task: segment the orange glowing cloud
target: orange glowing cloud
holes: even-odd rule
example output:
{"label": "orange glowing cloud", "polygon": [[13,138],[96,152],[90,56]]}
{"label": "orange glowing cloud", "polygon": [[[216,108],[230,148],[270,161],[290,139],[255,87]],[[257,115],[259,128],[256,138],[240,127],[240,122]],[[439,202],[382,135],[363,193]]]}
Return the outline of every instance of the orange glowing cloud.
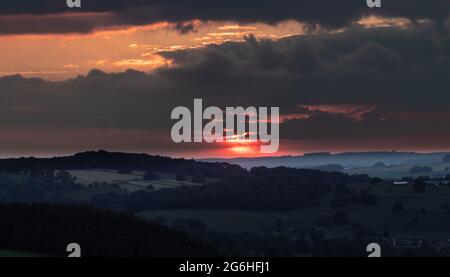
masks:
{"label": "orange glowing cloud", "polygon": [[[275,25],[261,24],[241,25],[231,22],[208,22],[192,21],[197,31],[183,34],[176,30],[173,23],[163,22],[141,26],[121,26],[101,28],[89,33],[51,34],[28,34],[0,35],[0,76],[11,75],[19,73],[31,77],[38,77],[50,80],[63,80],[75,77],[81,74],[85,74],[94,68],[107,72],[123,71],[129,68],[149,72],[163,66],[171,66],[170,62],[159,55],[160,52],[200,48],[212,44],[219,44],[229,41],[242,41],[244,37],[251,34],[260,39],[278,39],[286,36],[305,33],[305,28],[302,24],[292,21],[285,22]],[[73,14],[51,15],[55,17],[63,17],[68,21],[82,18],[89,19],[98,15],[95,19],[96,21],[107,20],[112,15],[108,13],[95,14],[87,13]],[[23,20],[35,20],[37,16],[24,16]],[[0,22],[5,21],[5,17],[0,16]]]}
{"label": "orange glowing cloud", "polygon": [[383,27],[388,27],[392,26],[399,27],[407,27],[410,23],[411,25],[411,21],[405,18],[397,18],[399,17],[392,18],[388,18],[376,16],[371,15],[373,16],[368,16],[361,19],[356,23],[360,24],[366,28]]}

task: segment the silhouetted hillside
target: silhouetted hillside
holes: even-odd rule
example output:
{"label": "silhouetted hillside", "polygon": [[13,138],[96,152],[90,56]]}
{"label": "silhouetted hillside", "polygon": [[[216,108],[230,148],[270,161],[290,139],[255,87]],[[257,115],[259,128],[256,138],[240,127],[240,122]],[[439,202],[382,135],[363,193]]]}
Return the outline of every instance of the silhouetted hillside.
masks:
{"label": "silhouetted hillside", "polygon": [[97,168],[106,169],[125,170],[129,169],[138,170],[150,170],[166,172],[187,172],[192,175],[202,175],[208,177],[221,177],[225,175],[229,176],[242,173],[243,169],[238,166],[224,163],[213,163],[197,162],[193,160],[179,159],[157,156],[153,156],[145,154],[114,153],[103,151],[97,151],[95,152],[85,152],[66,157],[42,158],[32,158],[4,159],[0,160],[0,170],[15,171],[19,171],[37,169],[37,170],[60,169],[64,170],[73,169],[90,169]]}
{"label": "silhouetted hillside", "polygon": [[[0,168],[9,171],[17,171],[21,173],[0,178],[0,201],[9,203],[20,202],[43,202],[73,204],[90,204],[96,207],[135,212],[151,209],[235,209],[258,210],[290,210],[298,208],[309,202],[330,192],[333,187],[353,183],[368,183],[369,179],[366,175],[350,176],[346,174],[307,169],[275,168],[254,168],[249,171],[238,166],[224,163],[210,163],[139,154],[111,153],[100,151],[80,153],[73,156],[44,159],[29,158],[0,160]],[[67,173],[63,171],[54,172],[55,169],[97,169],[113,169],[126,172],[136,170],[171,172],[181,176],[185,174],[196,176],[217,177],[213,183],[191,186],[183,186],[184,178],[180,178],[181,186],[155,190],[142,189],[129,193],[111,184],[102,184],[104,189],[80,185]],[[78,200],[72,196],[89,193],[93,196]]]}
{"label": "silhouetted hillside", "polygon": [[237,178],[227,178],[220,182],[207,185],[191,187],[183,187],[152,192],[140,191],[126,195],[100,195],[93,200],[93,205],[104,208],[119,207],[128,211],[135,212],[152,209],[233,209],[256,210],[292,210],[300,207],[307,203],[332,191],[334,187],[351,183],[360,183],[369,182],[369,178],[365,175],[357,176],[350,176],[342,173],[326,172],[315,170],[309,170],[282,168],[269,169],[265,168],[256,168]]}
{"label": "silhouetted hillside", "polygon": [[191,256],[209,256],[215,253],[212,249],[204,244],[194,240],[182,233],[170,230],[158,224],[141,220],[131,215],[123,214],[110,211],[98,210],[88,207],[41,204],[0,204],[0,249],[18,250],[57,256],[67,256],[66,248],[69,243],[79,243],[82,249],[82,256],[104,256],[131,257],[139,256],[148,257],[156,257],[174,256],[178,257]]}

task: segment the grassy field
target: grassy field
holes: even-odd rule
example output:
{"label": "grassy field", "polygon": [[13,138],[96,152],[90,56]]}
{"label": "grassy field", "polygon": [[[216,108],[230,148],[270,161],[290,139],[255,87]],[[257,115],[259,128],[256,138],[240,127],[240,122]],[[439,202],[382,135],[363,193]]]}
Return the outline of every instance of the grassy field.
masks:
{"label": "grassy field", "polygon": [[[360,168],[356,169],[348,170],[344,173],[353,174],[367,174],[372,177],[377,177],[385,179],[399,179],[405,177],[419,177],[423,175],[432,176],[444,176],[450,173],[450,171],[446,171],[447,168],[450,168],[450,163],[441,163],[433,163],[409,165],[401,165],[381,167]],[[410,171],[413,166],[428,166],[433,168],[433,172],[425,174],[411,174]]]}
{"label": "grassy field", "polygon": [[[379,200],[377,207],[350,206],[347,210],[350,225],[346,226],[338,226],[332,225],[327,231],[327,237],[350,237],[353,232],[352,225],[357,224],[368,229],[381,232],[388,231],[394,236],[400,238],[419,238],[450,239],[450,213],[441,209],[444,204],[450,205],[450,187],[432,187],[424,194],[415,194],[410,187],[393,187],[385,185],[379,185],[372,188],[372,193],[376,195]],[[338,210],[329,205],[331,197],[320,198],[320,205],[308,206],[296,211],[282,212],[265,211],[261,212],[229,210],[214,211],[210,210],[173,210],[151,211],[142,212],[138,215],[148,219],[156,219],[162,217],[171,222],[179,218],[190,219],[198,219],[204,223],[209,230],[230,233],[258,233],[269,227],[274,226],[277,219],[282,219],[284,225],[312,228],[321,219],[330,217]],[[404,206],[404,211],[394,212],[393,207],[395,202],[402,202]],[[410,222],[415,218],[419,219],[415,226],[410,226]],[[422,209],[426,209],[426,213],[422,213]]]}
{"label": "grassy field", "polygon": [[[180,182],[176,180],[176,175],[174,174],[156,172],[160,176],[160,180],[148,181],[143,179],[145,172],[141,171],[134,171],[130,174],[121,174],[116,171],[110,170],[92,169],[94,170],[70,170],[69,173],[77,178],[77,182],[85,185],[89,185],[95,183],[101,183],[116,184],[127,191],[132,192],[140,190],[146,190],[149,185],[153,186],[154,190],[158,190],[183,186],[195,186],[201,184],[193,183],[188,181]],[[206,183],[218,181],[213,179],[206,179]]]}

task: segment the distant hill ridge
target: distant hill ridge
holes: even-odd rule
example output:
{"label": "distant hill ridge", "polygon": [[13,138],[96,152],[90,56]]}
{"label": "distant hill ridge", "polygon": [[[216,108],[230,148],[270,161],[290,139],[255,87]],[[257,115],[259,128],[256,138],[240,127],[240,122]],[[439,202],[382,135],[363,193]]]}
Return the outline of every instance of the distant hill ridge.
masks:
{"label": "distant hill ridge", "polygon": [[323,166],[332,164],[336,164],[351,168],[354,167],[371,167],[378,163],[383,163],[387,165],[414,164],[420,163],[441,162],[445,156],[450,154],[445,152],[429,153],[401,152],[394,152],[381,151],[379,152],[349,152],[334,154],[325,152],[323,153],[312,153],[296,156],[267,157],[245,158],[223,159],[203,159],[200,161],[211,162],[223,162],[240,165],[245,168],[250,168],[263,166],[271,168],[281,166],[299,168],[303,168]]}
{"label": "distant hill ridge", "polygon": [[53,169],[57,170],[82,169],[107,169],[118,170],[122,169],[145,170],[152,170],[166,172],[185,172],[191,174],[201,174],[205,176],[220,177],[225,174],[237,171],[243,171],[243,169],[236,165],[232,165],[225,163],[209,163],[183,159],[173,159],[173,158],[143,154],[111,152],[101,150],[99,151],[92,151],[79,153],[72,156],[47,158],[22,158],[0,159],[0,170],[17,171],[28,169]]}

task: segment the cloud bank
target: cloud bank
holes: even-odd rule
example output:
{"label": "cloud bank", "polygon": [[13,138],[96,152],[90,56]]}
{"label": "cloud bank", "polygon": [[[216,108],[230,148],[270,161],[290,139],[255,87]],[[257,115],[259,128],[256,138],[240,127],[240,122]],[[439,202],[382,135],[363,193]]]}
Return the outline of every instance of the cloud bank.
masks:
{"label": "cloud bank", "polygon": [[[250,23],[261,22],[273,24],[288,20],[295,20],[309,24],[335,28],[347,26],[364,16],[373,15],[388,17],[403,17],[415,21],[425,19],[433,21],[442,27],[450,12],[450,2],[446,0],[395,0],[383,1],[383,7],[379,9],[371,9],[367,7],[365,0],[348,0],[344,1],[326,0],[315,1],[307,0],[248,0],[244,1],[236,0],[195,0],[191,1],[179,0],[116,0],[112,1],[96,0],[83,1],[82,9],[68,9],[64,0],[22,0],[2,3],[0,7],[0,34],[12,34],[87,33],[99,29],[129,26],[138,26],[161,22],[179,23],[198,19],[204,21],[234,21],[244,23]],[[67,14],[68,12],[78,14],[77,16]]]}
{"label": "cloud bank", "polygon": [[[166,58],[173,60],[174,67],[162,68],[151,74],[130,70],[120,73],[107,73],[94,69],[88,75],[61,82],[51,82],[40,79],[24,78],[18,75],[0,78],[0,127],[8,130],[41,129],[51,135],[52,129],[65,130],[94,130],[97,135],[103,130],[115,130],[122,133],[125,141],[133,132],[153,134],[152,147],[167,147],[173,122],[170,119],[170,111],[177,106],[192,106],[194,98],[203,98],[206,106],[280,106],[282,115],[281,134],[283,140],[312,141],[323,146],[351,142],[370,148],[375,142],[387,147],[401,140],[405,145],[418,146],[428,149],[449,147],[450,130],[447,126],[450,113],[449,81],[450,77],[450,38],[430,23],[408,28],[383,28],[367,29],[354,27],[340,33],[291,37],[276,41],[265,40],[259,41],[249,36],[245,42],[230,42],[203,48],[159,53]],[[95,137],[93,144],[101,142],[102,137]]]}

